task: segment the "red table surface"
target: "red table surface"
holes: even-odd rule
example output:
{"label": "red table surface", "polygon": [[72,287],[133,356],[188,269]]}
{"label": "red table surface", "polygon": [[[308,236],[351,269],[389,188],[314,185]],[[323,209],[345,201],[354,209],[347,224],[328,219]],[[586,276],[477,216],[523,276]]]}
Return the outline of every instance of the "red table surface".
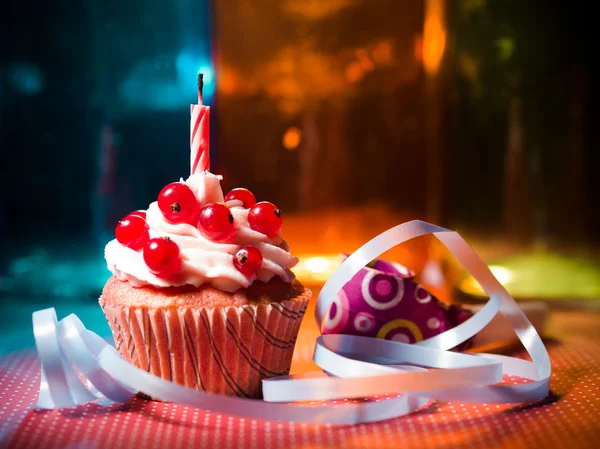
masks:
{"label": "red table surface", "polygon": [[[545,448],[600,448],[600,314],[591,312],[553,312],[549,327],[554,338],[546,343],[552,360],[551,396],[539,403],[516,406],[450,403],[437,403],[409,416],[373,424],[341,427],[260,421],[210,413],[180,405],[149,401],[134,398],[126,404],[103,408],[96,405],[82,406],[74,410],[34,411],[39,383],[39,364],[33,350],[10,353],[0,360],[0,446],[11,448],[268,448],[304,448],[327,447],[360,448]],[[308,313],[299,337],[291,372],[314,370],[311,359],[316,329]]]}

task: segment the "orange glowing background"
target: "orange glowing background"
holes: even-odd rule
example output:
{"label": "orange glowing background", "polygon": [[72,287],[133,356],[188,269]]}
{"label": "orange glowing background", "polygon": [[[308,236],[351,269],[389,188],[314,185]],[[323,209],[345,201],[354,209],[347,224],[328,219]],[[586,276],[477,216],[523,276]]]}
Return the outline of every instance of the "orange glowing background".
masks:
{"label": "orange glowing background", "polygon": [[447,33],[443,22],[445,13],[446,3],[444,0],[425,0],[425,7],[424,37],[423,42],[423,64],[425,69],[428,74],[433,74],[437,72],[440,66],[446,46],[446,37]]}

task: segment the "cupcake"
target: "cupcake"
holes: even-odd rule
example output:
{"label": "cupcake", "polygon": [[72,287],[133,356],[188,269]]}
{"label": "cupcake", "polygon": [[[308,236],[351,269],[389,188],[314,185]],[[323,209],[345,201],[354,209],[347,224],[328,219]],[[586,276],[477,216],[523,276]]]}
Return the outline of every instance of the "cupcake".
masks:
{"label": "cupcake", "polygon": [[[282,222],[280,211],[270,202],[256,202],[253,194],[245,189],[235,189],[224,196],[220,184],[222,178],[208,171],[207,134],[196,140],[193,133],[208,133],[208,127],[200,122],[208,117],[208,108],[194,104],[192,108],[192,175],[187,179],[167,185],[147,210],[133,212],[116,224],[116,238],[108,243],[105,250],[106,264],[113,275],[106,283],[99,301],[111,329],[117,349],[130,363],[157,376],[200,391],[254,398],[261,397],[261,379],[288,374],[299,327],[311,295],[295,278],[291,270],[299,260],[290,253],[290,247],[280,234]],[[205,115],[200,117],[197,108],[205,108]]]}

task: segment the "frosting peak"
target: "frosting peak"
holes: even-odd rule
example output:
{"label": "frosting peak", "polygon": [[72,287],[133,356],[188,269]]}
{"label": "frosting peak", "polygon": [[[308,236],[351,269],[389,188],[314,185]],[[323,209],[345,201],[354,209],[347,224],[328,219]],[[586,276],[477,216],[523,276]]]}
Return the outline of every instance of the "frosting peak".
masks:
{"label": "frosting peak", "polygon": [[[146,220],[150,238],[168,237],[179,246],[181,254],[181,269],[173,278],[165,279],[154,276],[144,261],[142,251],[136,251],[119,243],[116,239],[109,242],[105,249],[105,256],[108,268],[118,279],[128,281],[134,286],[153,285],[159,287],[179,286],[189,284],[198,287],[204,284],[209,284],[216,288],[231,292],[250,286],[255,279],[266,282],[276,276],[287,282],[294,280],[294,275],[290,270],[299,260],[290,254],[287,242],[278,234],[271,238],[250,228],[248,221],[249,209],[245,209],[242,202],[233,200],[225,203],[229,208],[234,218],[235,233],[224,243],[212,241],[204,237],[197,227],[186,223],[173,224],[164,217],[156,202],[151,203],[146,212]],[[195,195],[201,207],[209,203],[225,201],[220,184],[222,177],[208,172],[192,174],[185,182]],[[233,260],[240,247],[245,245],[255,246],[261,253],[263,258],[262,265],[254,275],[246,276],[235,268]]]}

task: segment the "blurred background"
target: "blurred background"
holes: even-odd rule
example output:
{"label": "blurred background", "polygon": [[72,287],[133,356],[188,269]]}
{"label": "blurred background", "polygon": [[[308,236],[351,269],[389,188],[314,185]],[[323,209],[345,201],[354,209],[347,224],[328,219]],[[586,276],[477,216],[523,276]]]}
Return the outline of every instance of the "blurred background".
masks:
{"label": "blurred background", "polygon": [[[212,171],[224,175],[223,190],[244,186],[284,210],[284,234],[302,261],[295,273],[316,290],[338,264],[338,253],[353,251],[374,235],[403,221],[418,218],[459,230],[475,247],[513,294],[521,299],[541,298],[554,305],[598,308],[600,295],[599,178],[597,74],[593,70],[595,20],[583,1],[561,2],[506,0],[325,0],[147,0],[142,4],[129,0],[26,2],[6,0],[1,7],[0,88],[0,353],[31,344],[30,312],[55,305],[60,316],[74,311],[94,331],[109,334],[96,300],[108,275],[102,251],[118,219],[132,210],[148,207],[164,185],[189,174],[189,103],[196,103],[196,74],[205,74],[205,103],[212,105],[211,142]],[[396,249],[388,255],[420,273],[420,280],[445,301],[480,301],[481,292],[436,242],[425,238]]]}

